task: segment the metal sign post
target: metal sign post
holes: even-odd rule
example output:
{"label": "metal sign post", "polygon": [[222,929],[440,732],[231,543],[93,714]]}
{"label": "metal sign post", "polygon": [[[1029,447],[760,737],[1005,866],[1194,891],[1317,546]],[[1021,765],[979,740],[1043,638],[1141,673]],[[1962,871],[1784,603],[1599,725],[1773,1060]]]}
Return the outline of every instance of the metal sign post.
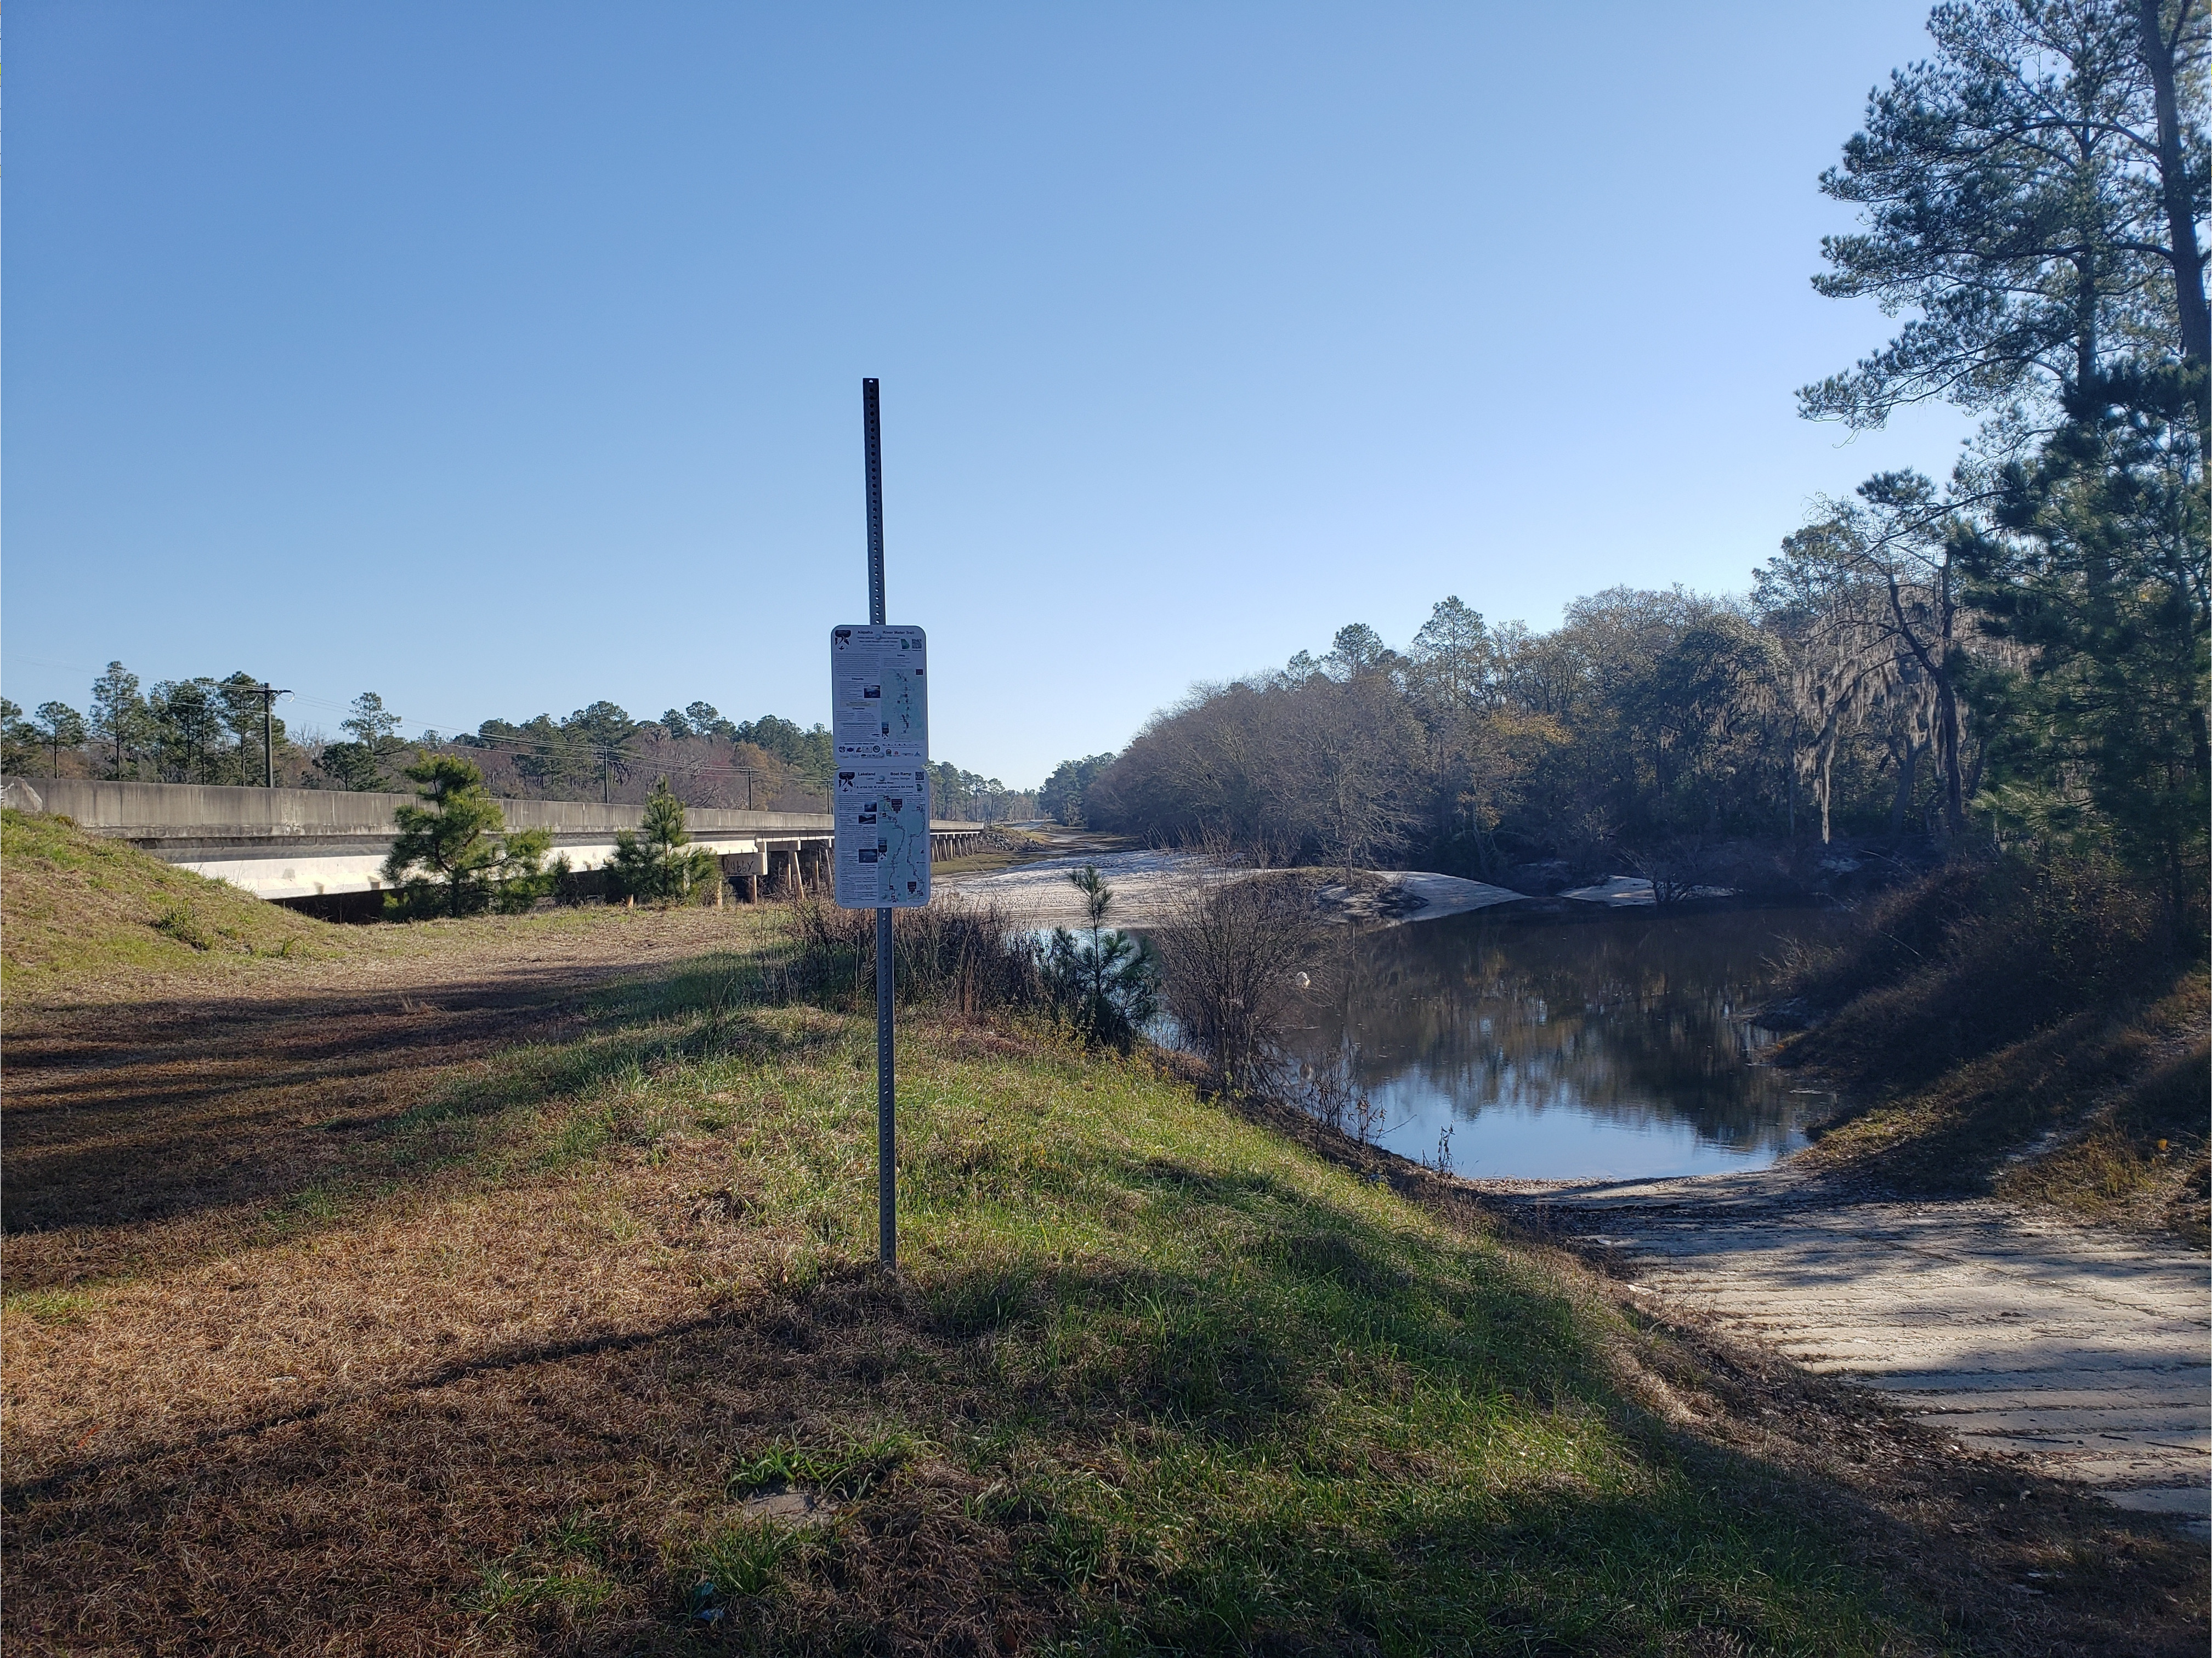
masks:
{"label": "metal sign post", "polygon": [[835,890],[839,906],[876,909],[879,1258],[886,1267],[896,1266],[895,1066],[894,1062],[894,908],[927,904],[930,884],[931,823],[927,768],[926,642],[921,629],[886,624],[878,381],[863,380],[869,593],[869,625],[833,629],[831,641],[834,750],[836,767],[831,804],[836,837]]}
{"label": "metal sign post", "polygon": [[[878,907],[876,914],[877,1036],[879,1258],[885,1268],[895,1268],[896,1254],[894,1005],[895,975],[893,912],[890,907]],[[870,623],[880,628],[887,623],[883,522],[879,386],[875,379],[863,379]]]}

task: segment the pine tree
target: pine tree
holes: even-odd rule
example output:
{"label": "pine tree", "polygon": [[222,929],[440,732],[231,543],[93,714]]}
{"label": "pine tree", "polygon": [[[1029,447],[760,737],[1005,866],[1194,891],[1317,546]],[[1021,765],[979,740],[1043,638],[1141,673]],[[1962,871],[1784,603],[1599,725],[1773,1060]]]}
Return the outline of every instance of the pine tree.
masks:
{"label": "pine tree", "polygon": [[23,709],[11,699],[0,695],[0,770],[20,774],[29,764],[36,763],[40,733],[23,716]]}
{"label": "pine tree", "polygon": [[387,907],[397,915],[471,914],[496,904],[505,913],[527,909],[550,884],[541,866],[552,841],[548,830],[506,831],[501,805],[489,794],[476,765],[448,755],[431,755],[405,770],[424,805],[402,805],[393,814],[398,833],[381,873],[397,890]]}
{"label": "pine tree", "polygon": [[341,722],[341,728],[349,733],[349,740],[326,744],[315,762],[319,768],[346,789],[362,792],[379,790],[388,781],[387,768],[408,746],[398,736],[402,718],[386,708],[379,693],[366,690],[356,699],[347,719]]}
{"label": "pine tree", "polygon": [[222,737],[220,686],[211,678],[201,677],[184,681],[156,683],[149,699],[153,732],[158,745],[161,773],[167,780],[208,782],[210,763]]}
{"label": "pine tree", "polygon": [[684,806],[670,789],[665,778],[657,779],[646,803],[641,831],[618,831],[610,874],[614,896],[661,903],[684,902],[703,892],[712,892],[720,878],[720,865],[711,853],[690,847]]}
{"label": "pine tree", "polygon": [[49,750],[49,776],[58,777],[58,756],[62,747],[81,745],[88,738],[82,714],[69,705],[55,701],[41,703],[33,714],[41,738]]}
{"label": "pine tree", "polygon": [[92,686],[92,733],[112,748],[111,778],[123,778],[129,747],[144,735],[149,722],[145,701],[140,692],[138,677],[116,659]]}
{"label": "pine tree", "polygon": [[1068,880],[1085,896],[1087,938],[1079,939],[1066,928],[1055,928],[1042,952],[1044,976],[1055,1007],[1088,1042],[1127,1048],[1158,1010],[1157,963],[1141,938],[1104,926],[1113,895],[1093,865],[1069,872]]}
{"label": "pine tree", "polygon": [[2212,562],[2193,370],[2170,365],[2100,374],[2066,399],[2067,421],[2038,458],[2008,468],[1994,529],[1969,539],[1960,556],[1989,631],[2026,647],[2015,666],[1994,662],[1981,672],[1972,695],[1990,712],[1990,804],[2002,834],[2008,824],[2076,850],[2117,849],[2127,862],[2165,878],[2177,900],[2203,885],[2212,754],[2205,714],[2212,623]]}
{"label": "pine tree", "polygon": [[[2185,345],[2183,317],[2202,314],[2203,276],[2189,222],[2202,209],[2206,161],[2201,129],[2172,119],[2173,55],[2202,52],[2185,3],[2172,35],[2143,27],[2139,0],[1955,0],[1930,14],[1935,57],[1898,71],[1870,96],[1864,126],[1820,182],[1826,194],[1862,209],[1862,230],[1823,240],[1830,270],[1814,281],[1824,296],[1879,298],[1887,311],[1911,313],[1893,341],[1852,368],[1800,392],[1806,415],[1878,427],[1895,407],[1939,397],[1969,409],[1999,410],[2021,398],[2048,409],[2066,383],[2079,384],[2150,339]],[[2168,39],[2163,75],[2148,46]]]}

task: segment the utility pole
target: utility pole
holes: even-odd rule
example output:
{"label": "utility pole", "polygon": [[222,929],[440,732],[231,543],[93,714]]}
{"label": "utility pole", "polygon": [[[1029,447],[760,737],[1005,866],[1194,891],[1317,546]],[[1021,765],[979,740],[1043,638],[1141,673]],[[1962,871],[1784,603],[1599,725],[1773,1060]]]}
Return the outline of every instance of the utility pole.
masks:
{"label": "utility pole", "polygon": [[279,696],[293,694],[289,689],[278,689],[265,682],[250,689],[263,699],[264,707],[264,787],[274,788],[273,756],[273,702]]}
{"label": "utility pole", "polygon": [[[892,908],[878,907],[876,927],[879,1256],[884,1268],[895,1268],[896,1250],[895,1081],[894,1075],[894,940]],[[863,391],[870,625],[885,626],[886,614],[878,380],[864,378]],[[831,807],[825,792],[825,811]]]}

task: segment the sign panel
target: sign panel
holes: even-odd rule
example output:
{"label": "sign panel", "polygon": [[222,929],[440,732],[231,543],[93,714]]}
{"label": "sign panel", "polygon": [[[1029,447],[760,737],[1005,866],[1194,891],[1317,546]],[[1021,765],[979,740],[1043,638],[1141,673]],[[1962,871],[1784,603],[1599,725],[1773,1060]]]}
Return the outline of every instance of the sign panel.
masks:
{"label": "sign panel", "polygon": [[929,902],[931,864],[930,794],[927,769],[918,766],[901,768],[839,768],[834,776],[835,899],[840,908],[861,909],[924,906]]}
{"label": "sign panel", "polygon": [[925,630],[916,626],[851,625],[834,628],[831,635],[834,759],[838,766],[900,762],[927,762],[928,756]]}

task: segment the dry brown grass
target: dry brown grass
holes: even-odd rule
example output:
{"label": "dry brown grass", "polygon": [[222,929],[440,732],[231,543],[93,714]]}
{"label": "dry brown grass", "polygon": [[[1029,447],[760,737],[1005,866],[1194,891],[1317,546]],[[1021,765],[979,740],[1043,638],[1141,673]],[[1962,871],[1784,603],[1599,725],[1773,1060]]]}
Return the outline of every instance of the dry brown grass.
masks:
{"label": "dry brown grass", "polygon": [[2002,1170],[1993,1185],[1999,1195],[2039,1204],[2136,1231],[2174,1233],[2201,1248],[2212,1248],[2212,1156],[2207,1156],[2208,1081],[2212,1081],[2212,1048],[2201,1036],[2206,1000],[2194,986],[2136,1031],[2146,1052],[2121,1085],[2107,1090],[2049,1143]]}
{"label": "dry brown grass", "polygon": [[1850,1168],[1903,1191],[1990,1191],[2094,1223],[2179,1236],[2203,1248],[2207,1243],[2203,1204],[2212,1162],[2206,1108],[2212,1065],[2203,1036],[2209,1001],[2202,975],[2191,969],[2164,995],[2130,1005],[2092,1006],[2021,1040],[2007,1042],[1918,1086],[1881,1096],[1825,1135],[1806,1157],[1815,1167]]}
{"label": "dry brown grass", "polygon": [[[525,1648],[587,1623],[600,1645],[668,1628],[668,1589],[697,1530],[737,1513],[719,1470],[735,1448],[773,1436],[830,1437],[899,1403],[868,1380],[884,1347],[928,1340],[910,1293],[809,1279],[804,1312],[781,1293],[821,1242],[803,1222],[763,1220],[721,1143],[690,1124],[780,1108],[780,1101],[700,1094],[682,1126],[621,1136],[586,1161],[547,1156],[547,1115],[526,1108],[490,1134],[466,1116],[407,1131],[410,1114],[497,1080],[494,1056],[562,1052],[621,1023],[598,1003],[613,981],[660,975],[757,934],[758,914],[696,911],[558,915],[376,930],[324,958],[253,962],[210,995],[200,967],[103,975],[21,1013],[9,1055],[4,1401],[11,1649],[381,1651]],[[1003,1544],[868,1556],[884,1596],[941,1625],[962,1582],[979,1583]],[[866,1518],[921,1542],[960,1533],[970,1481],[927,1463]],[[774,1017],[799,1048],[845,1024],[802,1006]],[[956,1043],[971,1052],[1027,1051],[988,1029],[960,1030]],[[1014,1605],[1000,1622],[1018,1631],[1034,1616]],[[999,1627],[978,1588],[976,1628]]]}
{"label": "dry brown grass", "polygon": [[[813,1285],[802,1300],[756,1292],[776,1255],[771,1242],[707,1217],[696,1196],[648,1182],[620,1195],[624,1210],[551,1202],[495,1216],[427,1215],[368,1246],[272,1272],[267,1258],[239,1264],[261,1278],[203,1279],[101,1309],[111,1358],[72,1422],[9,1457],[12,1649],[377,1652],[533,1649],[584,1634],[591,1651],[680,1649],[684,1632],[669,1619],[700,1536],[742,1520],[726,1468],[775,1440],[830,1443],[890,1416],[935,1414],[945,1402],[942,1370],[982,1381],[929,1323],[915,1295],[860,1274]],[[863,1593],[784,1611],[826,1628],[857,1621],[876,1649],[946,1649],[946,1631],[969,1627],[977,1652],[1038,1629],[1037,1607],[1011,1580],[1007,1537],[968,1511],[981,1483],[924,1453],[841,1540]],[[13,1355],[12,1413],[34,1419],[87,1356],[82,1341],[52,1375]],[[173,1312],[185,1316],[156,1357],[145,1341]],[[714,1276],[726,1267],[753,1293],[736,1297]]]}
{"label": "dry brown grass", "polygon": [[1066,847],[1048,835],[994,824],[984,827],[978,849],[957,859],[938,860],[933,872],[940,875],[994,873],[1065,852]]}
{"label": "dry brown grass", "polygon": [[2056,863],[2045,866],[1962,859],[1876,899],[1855,918],[1855,926],[1798,968],[1794,991],[1832,1016],[1790,1045],[1797,1056],[1880,1091],[1910,1090],[2083,1013],[2124,1015],[2163,996],[2185,969],[2202,973],[2202,940],[2181,936],[2153,894],[2102,865]]}
{"label": "dry brown grass", "polygon": [[1957,862],[1873,902],[1839,939],[1797,965],[1793,989],[1828,1017],[1783,1047],[1782,1062],[1818,1068],[1853,1102],[1808,1156],[1814,1165],[1850,1169],[1903,1191],[1996,1193],[2095,1223],[2177,1234],[2205,1248],[2204,1195],[2212,1174],[2207,1116],[2212,1069],[2203,1037],[2209,1010],[2202,944],[2147,890],[2100,865]]}

